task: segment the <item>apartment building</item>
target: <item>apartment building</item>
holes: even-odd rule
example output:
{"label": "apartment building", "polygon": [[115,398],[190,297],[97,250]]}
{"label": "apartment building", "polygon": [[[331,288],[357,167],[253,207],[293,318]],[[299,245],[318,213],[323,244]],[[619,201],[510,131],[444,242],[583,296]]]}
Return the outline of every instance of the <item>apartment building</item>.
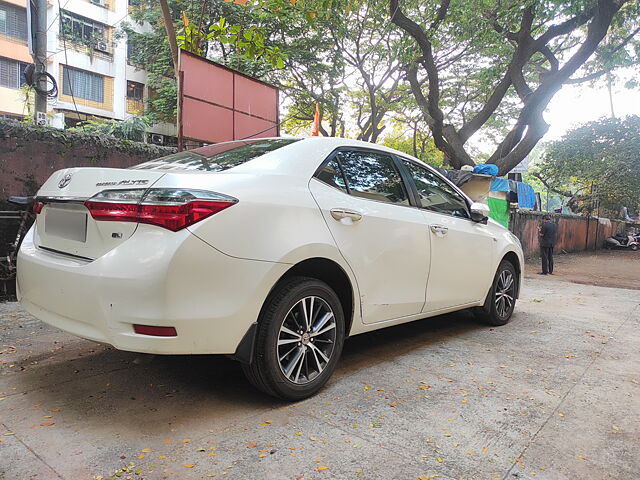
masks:
{"label": "apartment building", "polygon": [[[132,115],[139,115],[144,112],[144,101],[150,93],[147,84],[147,72],[127,62],[127,38],[117,39],[115,34],[121,23],[128,20],[129,0],[49,0],[47,12],[47,70],[57,80],[58,96],[48,100],[48,112],[63,120],[65,125],[70,126],[89,118],[123,120]],[[24,93],[19,89],[24,82],[24,68],[33,61],[28,51],[27,32],[27,0],[0,0],[0,115],[21,118],[28,113]],[[160,144],[175,144],[176,126],[168,123],[155,125],[150,128],[148,140]],[[133,24],[136,30],[143,32],[145,27]]]}

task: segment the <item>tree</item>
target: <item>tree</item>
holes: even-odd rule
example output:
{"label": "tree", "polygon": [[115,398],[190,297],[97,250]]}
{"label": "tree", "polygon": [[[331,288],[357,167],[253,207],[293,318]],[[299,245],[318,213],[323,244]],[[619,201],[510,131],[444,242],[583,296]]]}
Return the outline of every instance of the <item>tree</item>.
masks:
{"label": "tree", "polygon": [[112,119],[104,120],[90,120],[83,122],[76,126],[67,130],[83,133],[95,133],[107,135],[124,140],[143,142],[145,132],[150,124],[146,118],[133,115],[121,121]]}
{"label": "tree", "polygon": [[443,161],[443,153],[437,149],[427,127],[421,123],[421,119],[417,118],[399,118],[397,117],[391,120],[392,130],[385,137],[382,141],[383,145],[403,152],[413,156],[433,166],[442,167]]}
{"label": "tree", "polygon": [[577,212],[589,207],[596,201],[600,201],[601,209],[611,214],[616,214],[623,205],[637,211],[640,206],[640,116],[630,116],[623,120],[612,118],[587,123],[569,132],[560,140],[548,144],[538,172],[534,173],[550,191],[568,197],[568,207]]}
{"label": "tree", "polygon": [[295,8],[289,0],[271,0],[259,3],[259,8],[218,1],[184,2],[177,0],[163,0],[159,2],[151,0],[140,0],[130,11],[131,19],[140,24],[146,23],[152,27],[149,32],[139,33],[126,23],[122,25],[121,32],[131,44],[129,62],[146,70],[148,74],[148,85],[153,93],[148,98],[148,111],[154,121],[175,121],[177,101],[176,73],[177,69],[177,47],[182,47],[201,56],[209,57],[253,76],[261,76],[270,69],[283,67],[283,55],[277,46],[268,45],[262,24],[265,18],[273,17],[269,9],[285,9],[281,11]]}
{"label": "tree", "polygon": [[383,3],[372,1],[350,1],[345,6],[345,10],[332,12],[331,20],[328,24],[328,31],[334,43],[335,50],[340,53],[345,64],[349,67],[351,80],[357,87],[350,92],[355,112],[354,116],[358,129],[357,139],[376,143],[385,126],[381,123],[387,114],[401,98],[401,81],[404,75],[399,57],[401,51],[407,42],[384,17]]}
{"label": "tree", "polygon": [[637,35],[640,31],[640,6],[636,0],[552,0],[548,2],[489,0],[485,2],[441,0],[439,4],[424,3],[417,0],[389,0],[390,20],[414,39],[414,46],[405,56],[407,76],[413,95],[433,135],[435,145],[444,153],[446,161],[455,168],[474,163],[466,145],[469,139],[483,129],[496,127],[504,129],[505,133],[487,162],[497,164],[500,174],[506,174],[531,151],[549,129],[542,114],[552,98],[565,84],[591,81],[619,66],[637,63],[640,51]]}

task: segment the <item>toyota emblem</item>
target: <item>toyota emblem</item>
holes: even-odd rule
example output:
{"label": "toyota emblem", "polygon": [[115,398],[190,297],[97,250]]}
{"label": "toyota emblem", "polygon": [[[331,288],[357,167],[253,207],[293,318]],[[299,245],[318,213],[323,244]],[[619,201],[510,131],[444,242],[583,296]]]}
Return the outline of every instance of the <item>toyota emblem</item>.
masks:
{"label": "toyota emblem", "polygon": [[63,188],[67,186],[70,182],[72,177],[72,174],[70,173],[66,173],[59,182],[58,185],[58,187],[62,189]]}

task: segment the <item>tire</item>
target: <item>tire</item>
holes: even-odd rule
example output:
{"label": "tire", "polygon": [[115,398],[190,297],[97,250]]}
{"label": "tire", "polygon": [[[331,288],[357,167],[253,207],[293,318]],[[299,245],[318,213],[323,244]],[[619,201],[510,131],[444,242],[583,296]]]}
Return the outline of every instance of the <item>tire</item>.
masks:
{"label": "tire", "polygon": [[[309,277],[292,277],[276,287],[265,302],[258,321],[254,357],[251,364],[242,366],[247,379],[258,389],[269,395],[291,401],[297,401],[313,395],[323,387],[334,371],[342,351],[345,326],[344,315],[339,298],[326,283]],[[305,312],[310,320],[307,325],[305,319]]]}
{"label": "tire", "polygon": [[[518,277],[515,268],[511,262],[503,260],[500,264],[495,275],[491,288],[488,294],[483,307],[480,307],[475,310],[476,315],[487,324],[494,326],[500,326],[508,323],[514,310],[516,301],[515,294],[517,287]],[[497,296],[504,293],[501,297]],[[508,284],[506,288],[503,285]],[[508,282],[510,277],[511,283]]]}
{"label": "tire", "polygon": [[630,246],[630,249],[634,251],[637,251],[638,249],[639,248],[637,244],[634,244]]}

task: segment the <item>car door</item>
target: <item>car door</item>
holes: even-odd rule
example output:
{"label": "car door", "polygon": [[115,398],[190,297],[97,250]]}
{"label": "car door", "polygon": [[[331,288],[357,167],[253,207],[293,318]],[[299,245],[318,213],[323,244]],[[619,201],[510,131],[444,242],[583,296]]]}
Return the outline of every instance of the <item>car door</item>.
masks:
{"label": "car door", "polygon": [[412,161],[402,158],[401,163],[413,181],[414,194],[424,216],[424,221],[430,236],[431,262],[424,313],[430,312],[468,304],[484,299],[493,276],[494,254],[496,240],[486,224],[473,221],[470,216],[467,200],[452,186],[433,171]]}
{"label": "car door", "polygon": [[425,228],[423,215],[420,210],[410,206],[408,192],[392,156],[383,152],[359,149],[340,149],[327,159],[310,183],[310,188],[341,253],[355,274],[360,293],[363,322],[368,324],[421,313],[424,305],[429,265],[429,234]]}

